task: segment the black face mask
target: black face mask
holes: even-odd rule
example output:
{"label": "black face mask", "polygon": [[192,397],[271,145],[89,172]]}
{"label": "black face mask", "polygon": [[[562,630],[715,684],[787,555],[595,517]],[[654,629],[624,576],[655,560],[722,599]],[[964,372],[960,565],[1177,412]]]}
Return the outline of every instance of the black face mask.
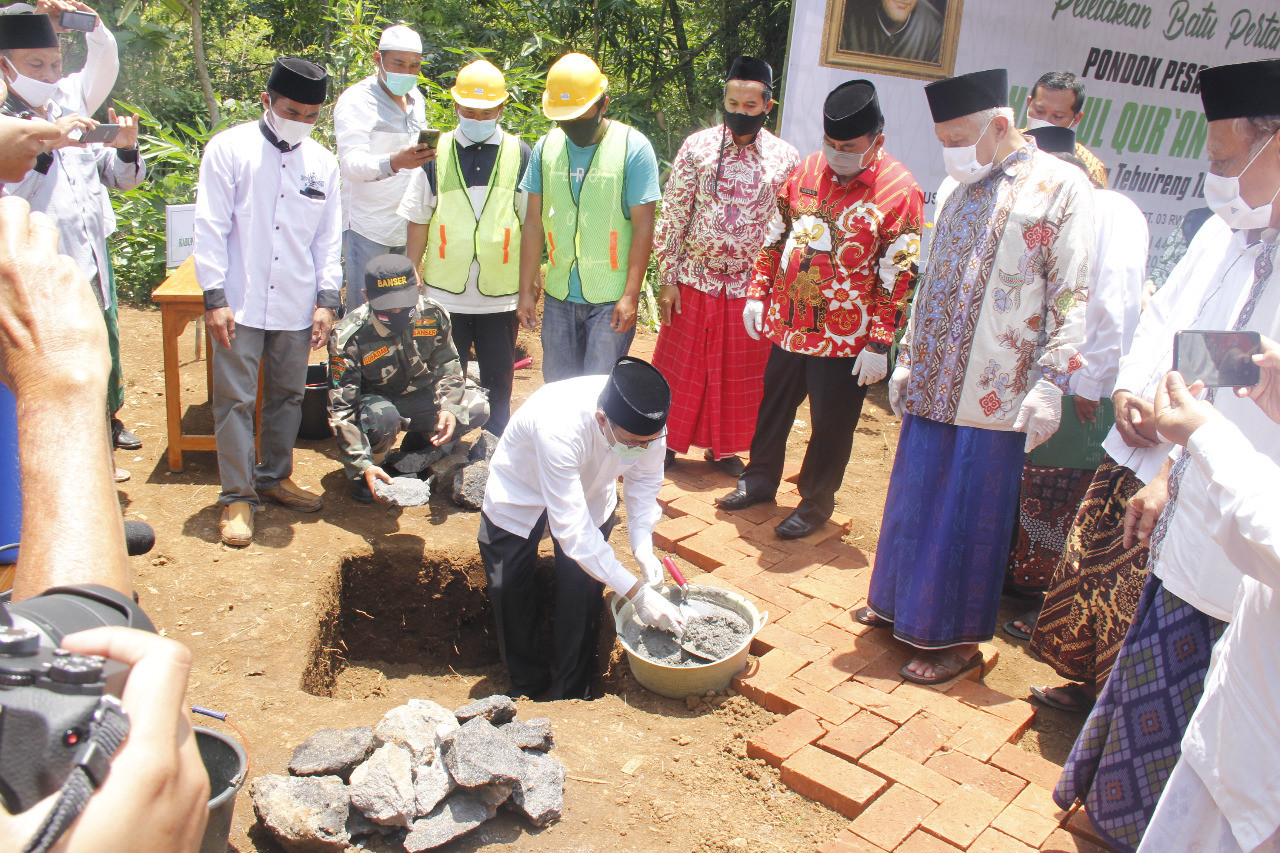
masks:
{"label": "black face mask", "polygon": [[763,126],[768,116],[763,112],[754,115],[732,112],[725,112],[724,117],[724,122],[732,134],[739,137],[755,135]]}
{"label": "black face mask", "polygon": [[603,109],[594,114],[567,121],[559,122],[559,126],[573,144],[579,147],[587,147],[595,143],[597,133],[603,121]]}
{"label": "black face mask", "polygon": [[393,334],[400,334],[413,323],[415,311],[411,308],[407,308],[388,312],[378,311],[373,312],[378,321]]}

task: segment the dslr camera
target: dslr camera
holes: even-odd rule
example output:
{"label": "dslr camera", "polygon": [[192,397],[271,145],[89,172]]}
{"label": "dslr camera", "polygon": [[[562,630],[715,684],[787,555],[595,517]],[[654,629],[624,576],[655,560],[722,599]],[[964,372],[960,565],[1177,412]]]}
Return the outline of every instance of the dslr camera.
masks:
{"label": "dslr camera", "polygon": [[135,601],[117,591],[98,585],[55,587],[15,605],[0,600],[0,804],[13,815],[28,809],[40,800],[58,791],[74,768],[83,767],[96,788],[106,776],[112,756],[90,737],[93,725],[110,709],[118,719],[126,719],[118,701],[128,674],[128,666],[99,657],[74,654],[58,648],[64,635],[102,626],[123,626],[155,632],[154,626]]}

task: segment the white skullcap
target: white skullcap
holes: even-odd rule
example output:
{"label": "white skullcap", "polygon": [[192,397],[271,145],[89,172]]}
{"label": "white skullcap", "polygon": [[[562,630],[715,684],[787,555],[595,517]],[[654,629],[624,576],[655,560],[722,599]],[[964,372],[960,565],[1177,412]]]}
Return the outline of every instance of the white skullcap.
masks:
{"label": "white skullcap", "polygon": [[22,2],[19,2],[0,8],[0,15],[31,13],[35,13],[35,7],[27,3]]}
{"label": "white skullcap", "polygon": [[422,54],[422,44],[420,36],[412,29],[403,25],[395,25],[384,30],[379,40],[378,49],[383,50],[401,51]]}

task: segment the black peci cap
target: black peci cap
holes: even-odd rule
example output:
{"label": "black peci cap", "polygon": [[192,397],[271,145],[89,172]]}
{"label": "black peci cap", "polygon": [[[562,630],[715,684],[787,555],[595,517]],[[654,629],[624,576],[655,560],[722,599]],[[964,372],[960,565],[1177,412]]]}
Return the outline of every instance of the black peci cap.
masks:
{"label": "black peci cap", "polygon": [[1206,119],[1212,121],[1225,119],[1280,115],[1280,58],[1203,69],[1199,76],[1202,100]]}
{"label": "black peci cap", "polygon": [[327,97],[328,75],[324,68],[310,61],[294,57],[280,57],[275,60],[274,66],[267,83],[268,90],[302,104],[314,105],[323,104]]}
{"label": "black peci cap", "polygon": [[0,15],[0,50],[55,48],[61,47],[49,16],[45,14],[20,13]]}
{"label": "black peci cap", "polygon": [[384,254],[370,260],[365,269],[365,292],[372,309],[391,311],[414,307],[418,300],[418,289],[414,266],[406,256],[397,254]]}
{"label": "black peci cap", "polygon": [[971,73],[933,82],[924,87],[934,124],[941,123],[989,109],[1009,106],[1009,90],[1007,69],[993,69]]}
{"label": "black peci cap", "polygon": [[1074,130],[1070,128],[1057,126],[1045,126],[1024,131],[1025,135],[1034,137],[1038,148],[1042,151],[1049,153],[1074,153],[1076,149],[1076,136]]}
{"label": "black peci cap", "polygon": [[661,373],[648,362],[624,355],[615,362],[600,400],[600,406],[609,420],[626,431],[638,436],[649,436],[660,432],[666,423],[671,401],[670,387]]}
{"label": "black peci cap", "polygon": [[768,89],[773,90],[773,71],[771,66],[765,61],[749,56],[741,56],[732,61],[726,80],[740,80],[761,82]]}
{"label": "black peci cap", "polygon": [[842,141],[853,139],[875,131],[882,124],[883,118],[874,84],[866,80],[853,80],[839,85],[827,95],[823,108],[824,132],[831,140]]}

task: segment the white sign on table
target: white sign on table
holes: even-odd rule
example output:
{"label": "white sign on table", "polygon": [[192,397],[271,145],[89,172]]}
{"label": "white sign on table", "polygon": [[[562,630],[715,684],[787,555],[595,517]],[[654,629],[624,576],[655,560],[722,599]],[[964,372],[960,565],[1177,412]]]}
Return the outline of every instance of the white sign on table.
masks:
{"label": "white sign on table", "polygon": [[194,227],[195,203],[166,205],[166,266],[170,269],[178,267],[192,254],[194,247]]}

